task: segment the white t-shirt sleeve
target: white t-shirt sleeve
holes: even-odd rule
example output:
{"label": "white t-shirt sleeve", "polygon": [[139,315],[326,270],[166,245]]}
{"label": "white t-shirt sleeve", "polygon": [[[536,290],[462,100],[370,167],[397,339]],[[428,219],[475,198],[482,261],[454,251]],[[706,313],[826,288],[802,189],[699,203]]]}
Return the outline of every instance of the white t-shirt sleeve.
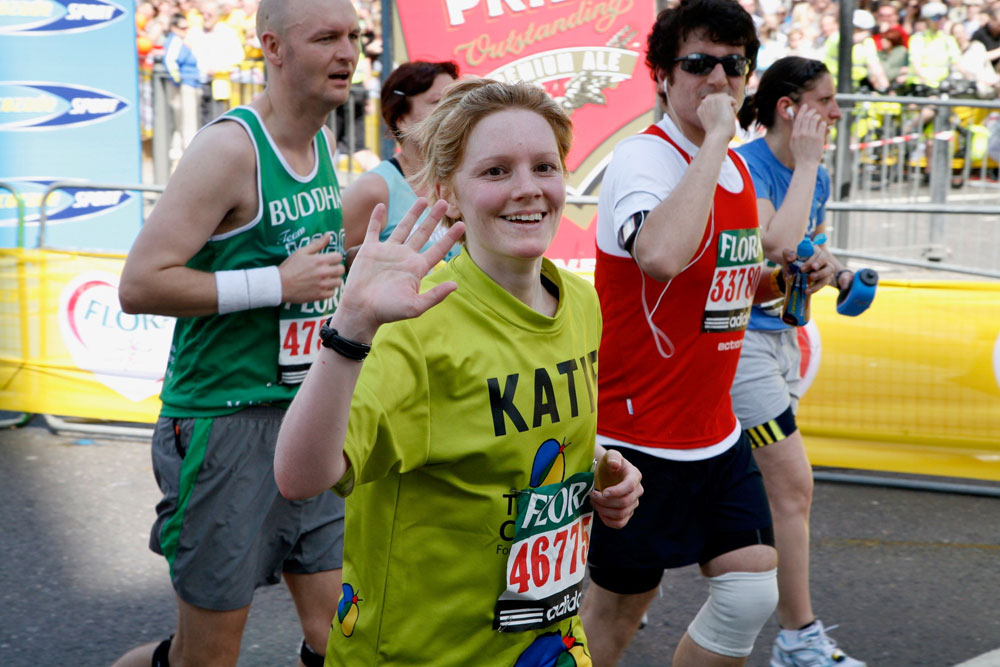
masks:
{"label": "white t-shirt sleeve", "polygon": [[597,245],[605,253],[620,256],[628,256],[627,252],[620,247],[618,241],[619,230],[635,213],[652,210],[670,195],[685,173],[687,163],[677,150],[658,137],[650,135],[638,135],[625,140],[618,145],[603,178],[599,200],[598,212]]}

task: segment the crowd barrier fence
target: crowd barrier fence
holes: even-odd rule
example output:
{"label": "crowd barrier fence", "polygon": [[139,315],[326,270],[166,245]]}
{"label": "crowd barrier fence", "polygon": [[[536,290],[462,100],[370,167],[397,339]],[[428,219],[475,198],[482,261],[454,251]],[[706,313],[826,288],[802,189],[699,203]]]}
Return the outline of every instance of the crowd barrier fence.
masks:
{"label": "crowd barrier fence", "polygon": [[[168,100],[170,87],[174,86],[162,62],[157,60],[140,68],[141,136],[149,142],[153,168],[153,182],[163,185],[167,182],[177,155],[175,132],[179,130],[181,120],[175,114],[184,112],[171,109]],[[200,127],[231,108],[248,103],[264,89],[265,73],[263,61],[247,60],[229,72],[216,72],[211,81],[203,86],[196,125]],[[372,112],[364,115],[364,136],[357,136],[355,97],[368,97],[368,93],[357,86],[352,86],[350,95],[352,102],[344,105],[340,115],[334,111],[328,119],[328,126],[337,135],[339,122],[344,124],[340,139],[342,153],[338,157],[339,168],[351,177],[361,170],[354,157],[355,152],[367,146],[376,154],[380,155],[378,99],[372,99]]]}
{"label": "crowd barrier fence", "polygon": [[[926,260],[923,266],[946,263],[985,277],[996,277],[1000,267],[1000,138],[1000,102],[942,97],[900,97],[869,95],[837,95],[846,112],[838,125],[835,141],[826,154],[826,163],[833,179],[833,200],[828,205],[831,216],[831,240],[839,249],[891,262],[895,260]],[[950,216],[961,218],[947,222]]]}

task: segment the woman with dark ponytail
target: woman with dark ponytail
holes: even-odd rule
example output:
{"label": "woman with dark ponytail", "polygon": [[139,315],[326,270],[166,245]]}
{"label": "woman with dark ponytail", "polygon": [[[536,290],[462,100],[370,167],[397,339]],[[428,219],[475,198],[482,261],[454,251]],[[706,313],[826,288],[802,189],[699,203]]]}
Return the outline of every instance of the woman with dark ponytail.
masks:
{"label": "woman with dark ponytail", "polygon": [[[863,667],[864,663],[845,655],[827,635],[822,623],[813,615],[809,585],[809,520],[813,483],[812,470],[795,422],[800,382],[797,331],[780,320],[781,300],[753,306],[731,394],[734,410],[754,447],[754,457],[763,476],[773,518],[775,541],[779,556],[778,576],[779,598],[777,613],[781,629],[772,649],[772,666],[823,665],[842,667]],[[736,149],[746,161],[756,189],[759,222],[765,254],[771,261],[782,261],[782,249],[795,248],[805,235],[813,238],[823,231],[830,179],[821,161],[829,128],[842,116],[835,99],[835,86],[828,68],[819,61],[793,56],[778,59],[762,76],[755,97],[746,100],[737,117],[745,129],[756,120],[767,134]],[[831,282],[845,288],[853,278],[822,246],[816,246],[825,258],[823,269],[810,272],[811,293]]]}

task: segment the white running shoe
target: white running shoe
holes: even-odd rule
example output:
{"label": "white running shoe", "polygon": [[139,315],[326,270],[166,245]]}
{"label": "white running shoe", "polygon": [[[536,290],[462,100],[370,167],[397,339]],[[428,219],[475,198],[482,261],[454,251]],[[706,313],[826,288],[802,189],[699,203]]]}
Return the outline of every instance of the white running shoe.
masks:
{"label": "white running shoe", "polygon": [[[786,640],[787,633],[780,632],[773,645],[770,667],[867,667],[865,663],[852,658],[838,648],[835,641],[826,634],[826,630],[821,621],[817,620],[811,626],[798,632],[797,640],[792,641]],[[838,626],[831,626],[831,630]]]}

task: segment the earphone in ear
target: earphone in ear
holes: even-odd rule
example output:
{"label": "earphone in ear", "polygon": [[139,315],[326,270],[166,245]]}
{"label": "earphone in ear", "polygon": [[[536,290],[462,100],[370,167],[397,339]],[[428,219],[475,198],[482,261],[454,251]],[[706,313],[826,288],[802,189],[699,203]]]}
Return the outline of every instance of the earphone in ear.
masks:
{"label": "earphone in ear", "polygon": [[788,107],[787,108],[787,112],[789,116],[790,119],[794,120],[795,115],[794,108],[790,106]]}
{"label": "earphone in ear", "polygon": [[662,82],[662,86],[663,94],[668,97],[667,81],[665,77]]}

